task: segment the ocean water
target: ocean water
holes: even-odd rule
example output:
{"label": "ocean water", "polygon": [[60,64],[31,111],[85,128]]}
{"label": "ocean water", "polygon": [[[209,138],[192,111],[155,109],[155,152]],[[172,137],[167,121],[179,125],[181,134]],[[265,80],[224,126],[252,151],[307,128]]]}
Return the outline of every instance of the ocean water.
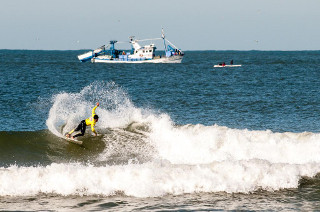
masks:
{"label": "ocean water", "polygon": [[[318,211],[320,207],[320,51],[187,51],[182,64],[95,64],[78,62],[76,56],[85,51],[46,51],[0,50],[0,115],[2,123],[0,133],[0,210],[95,211],[103,210],[114,211],[210,211],[219,210]],[[96,137],[92,136],[89,128],[82,139],[83,147],[63,140],[63,134],[75,127],[82,120],[89,116],[97,101],[101,105],[95,112],[101,117],[95,128],[101,134]],[[213,68],[214,63],[228,62],[232,59],[243,67],[231,68]]]}

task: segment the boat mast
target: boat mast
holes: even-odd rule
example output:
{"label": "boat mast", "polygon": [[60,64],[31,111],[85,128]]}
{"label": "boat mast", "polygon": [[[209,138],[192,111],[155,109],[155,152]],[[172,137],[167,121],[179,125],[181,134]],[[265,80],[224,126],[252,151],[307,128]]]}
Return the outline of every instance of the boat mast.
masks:
{"label": "boat mast", "polygon": [[167,49],[165,41],[166,40],[165,37],[164,31],[162,27],[162,33],[161,37],[162,37],[164,44],[164,48],[166,54]]}
{"label": "boat mast", "polygon": [[133,43],[135,36],[130,36],[129,39],[130,39],[129,43],[131,43],[131,54],[134,54],[135,47],[134,49]]}

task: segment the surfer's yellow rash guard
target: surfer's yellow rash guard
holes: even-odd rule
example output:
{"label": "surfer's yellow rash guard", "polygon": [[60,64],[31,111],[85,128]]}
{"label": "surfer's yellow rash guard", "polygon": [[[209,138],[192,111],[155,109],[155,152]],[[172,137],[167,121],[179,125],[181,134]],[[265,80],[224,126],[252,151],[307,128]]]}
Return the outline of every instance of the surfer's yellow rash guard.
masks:
{"label": "surfer's yellow rash guard", "polygon": [[[94,117],[95,113],[95,111],[98,106],[95,106],[92,110],[92,116],[88,118],[85,120],[83,120],[78,127],[79,127],[79,131],[80,130],[81,124],[83,122],[85,122],[86,126],[92,125],[91,126],[92,133],[93,131],[96,135],[97,133],[94,128],[94,127],[96,123],[96,122],[93,117]],[[72,134],[76,129],[76,128],[72,130],[67,134]],[[85,127],[84,130],[85,132]]]}
{"label": "surfer's yellow rash guard", "polygon": [[92,110],[92,116],[90,117],[85,120],[87,126],[91,125],[91,128],[92,132],[96,133],[95,129],[94,128],[94,127],[96,123],[96,122],[93,117],[94,117],[95,113],[95,111],[98,106],[95,106]]}

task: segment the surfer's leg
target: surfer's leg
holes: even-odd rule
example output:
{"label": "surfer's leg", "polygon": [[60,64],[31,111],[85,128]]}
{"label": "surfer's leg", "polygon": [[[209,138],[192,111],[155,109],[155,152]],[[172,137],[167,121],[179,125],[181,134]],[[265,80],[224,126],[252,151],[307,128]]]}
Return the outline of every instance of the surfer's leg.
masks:
{"label": "surfer's leg", "polygon": [[86,126],[85,120],[83,120],[76,129],[75,131],[77,131],[81,130],[81,133],[79,133],[72,137],[74,138],[79,136],[83,136],[85,134]]}
{"label": "surfer's leg", "polygon": [[70,137],[70,136],[74,131],[78,131],[81,130],[83,122],[85,122],[85,120],[82,120],[79,125],[68,133],[67,134],[66,136],[69,137]]}

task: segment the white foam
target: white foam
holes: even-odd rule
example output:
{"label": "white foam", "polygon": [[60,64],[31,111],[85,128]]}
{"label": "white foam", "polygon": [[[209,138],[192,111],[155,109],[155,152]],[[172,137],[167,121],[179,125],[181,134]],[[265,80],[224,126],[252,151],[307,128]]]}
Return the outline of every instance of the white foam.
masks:
{"label": "white foam", "polygon": [[[96,102],[100,102],[100,107],[97,108],[96,113],[100,116],[99,121],[96,126],[97,129],[102,128],[100,129],[119,127],[125,126],[134,120],[139,119],[142,113],[141,110],[134,107],[127,95],[122,89],[118,87],[112,82],[108,83],[99,82],[95,82],[90,85],[85,87],[78,93],[61,93],[54,96],[52,100],[53,104],[49,112],[49,116],[46,122],[48,128],[54,135],[60,136],[78,125],[80,121],[91,116],[92,108],[95,106]],[[62,131],[60,129],[62,125],[65,125]]]}
{"label": "white foam", "polygon": [[163,118],[152,125],[152,132],[150,136],[151,141],[156,145],[162,159],[166,159],[175,164],[205,164],[217,161],[234,160],[243,160],[260,159],[275,163],[302,164],[315,162],[320,164],[320,158],[319,154],[320,150],[320,135],[312,133],[274,133],[270,131],[255,131],[232,129],[215,125],[214,126],[192,125],[187,125],[179,127],[174,126],[168,118]]}
{"label": "white foam", "polygon": [[22,167],[12,166],[8,168],[0,169],[0,195],[22,196],[27,195],[35,195],[39,193],[54,193],[62,195],[113,195],[118,192],[124,193],[125,195],[139,197],[151,197],[172,194],[176,195],[188,193],[201,192],[241,192],[246,193],[260,189],[270,190],[271,191],[286,188],[297,188],[300,177],[303,176],[313,177],[320,169],[320,164],[295,165],[285,164],[273,164],[259,160],[252,160],[248,161],[232,161],[218,162],[205,165],[173,165],[169,163],[159,162],[151,162],[144,164],[136,164],[96,167],[88,165],[72,164],[54,164],[44,167]]}
{"label": "white foam", "polygon": [[[113,83],[94,83],[77,93],[61,93],[54,97],[47,124],[49,130],[55,134],[60,135],[58,124],[65,123],[65,130],[71,129],[81,120],[91,115],[91,110],[95,103],[100,100],[101,106],[96,110],[100,117],[97,129],[111,128],[118,136],[111,135],[111,140],[106,140],[107,148],[95,159],[103,161],[113,155],[123,155],[128,151],[128,161],[139,161],[144,164],[135,164],[93,167],[89,165],[71,164],[55,164],[45,167],[18,167],[14,166],[0,170],[0,182],[5,182],[0,187],[0,195],[29,195],[41,192],[49,193],[53,192],[63,195],[77,194],[82,195],[91,195],[96,194],[111,195],[119,191],[129,195],[140,197],[159,196],[167,194],[178,194],[198,192],[251,192],[261,188],[268,190],[276,190],[284,188],[296,188],[302,176],[312,177],[320,171],[320,135],[315,133],[274,133],[268,130],[262,131],[256,131],[233,129],[216,125],[211,126],[193,125],[176,126],[168,114],[157,114],[151,111],[138,108],[133,105],[125,92]],[[141,135],[132,131],[127,132],[123,129],[132,123],[138,123],[132,127],[146,126],[147,130],[143,131]],[[142,158],[148,160],[139,160],[139,153]],[[121,139],[126,139],[121,144]]]}

